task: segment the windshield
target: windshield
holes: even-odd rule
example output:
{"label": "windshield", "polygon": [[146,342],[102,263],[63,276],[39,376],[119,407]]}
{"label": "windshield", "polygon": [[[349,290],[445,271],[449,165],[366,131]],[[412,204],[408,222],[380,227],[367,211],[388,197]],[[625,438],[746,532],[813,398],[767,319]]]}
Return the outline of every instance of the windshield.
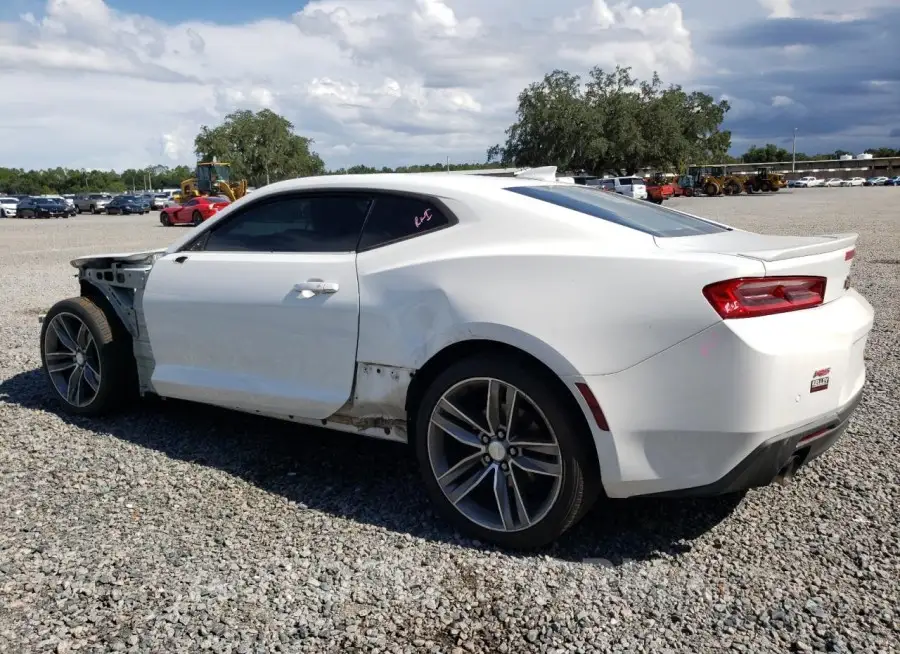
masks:
{"label": "windshield", "polygon": [[18,201],[16,198],[6,197],[0,197],[0,203],[7,204],[14,203],[18,203]]}
{"label": "windshield", "polygon": [[216,184],[220,181],[229,181],[230,177],[230,167],[224,164],[206,164],[198,166],[197,171],[198,188],[204,191],[211,190],[212,186]]}
{"label": "windshield", "polygon": [[36,198],[35,200],[36,204],[43,205],[53,205],[57,204],[62,201],[50,198]]}
{"label": "windshield", "polygon": [[731,230],[727,228],[695,217],[658,206],[644,201],[628,199],[622,196],[583,186],[558,186],[528,186],[510,187],[505,190],[575,211],[591,217],[605,220],[658,237],[673,237],[717,233]]}
{"label": "windshield", "polygon": [[127,202],[134,202],[139,200],[139,198],[135,196],[121,196],[121,200]]}

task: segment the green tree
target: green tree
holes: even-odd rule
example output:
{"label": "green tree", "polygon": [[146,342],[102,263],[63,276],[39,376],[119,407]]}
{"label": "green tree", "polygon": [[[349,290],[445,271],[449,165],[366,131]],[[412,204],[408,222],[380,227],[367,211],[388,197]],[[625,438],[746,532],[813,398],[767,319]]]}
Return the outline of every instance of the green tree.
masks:
{"label": "green tree", "polygon": [[743,154],[741,158],[744,163],[762,163],[786,161],[790,161],[792,157],[792,152],[773,144],[769,143],[762,147],[753,145]]}
{"label": "green tree", "polygon": [[267,109],[254,113],[248,110],[240,110],[227,115],[221,125],[211,128],[203,125],[195,140],[195,151],[200,160],[209,161],[215,158],[232,164],[234,178],[246,178],[251,186],[259,186],[284,179],[321,174],[324,170],[324,163],[317,153],[310,150],[312,139],[295,134],[293,124],[285,118]]}
{"label": "green tree", "polygon": [[896,150],[891,148],[885,147],[881,147],[877,148],[871,148],[864,151],[874,156],[872,157],[900,157],[900,150]]}
{"label": "green tree", "polygon": [[690,162],[724,158],[731,144],[731,133],[720,128],[729,107],[726,101],[717,102],[708,94],[687,91],[677,85],[665,87],[656,73],[648,82],[632,77],[630,68],[618,67],[609,73],[596,66],[590,72],[584,85],[579,76],[560,70],[553,71],[540,82],[533,83],[519,94],[516,121],[507,129],[505,146],[493,145],[486,152],[487,162],[522,166],[554,165],[563,170],[583,170],[595,173],[633,173],[642,168],[682,169]]}

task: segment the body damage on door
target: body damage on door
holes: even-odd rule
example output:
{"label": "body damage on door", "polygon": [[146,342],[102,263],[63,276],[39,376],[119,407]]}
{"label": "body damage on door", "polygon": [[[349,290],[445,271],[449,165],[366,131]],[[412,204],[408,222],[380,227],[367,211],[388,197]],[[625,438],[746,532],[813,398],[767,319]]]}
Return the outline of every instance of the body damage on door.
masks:
{"label": "body damage on door", "polygon": [[[155,362],[143,312],[143,295],[147,280],[155,261],[166,253],[165,248],[140,252],[91,255],[72,260],[71,265],[77,269],[82,296],[88,297],[112,309],[132,338],[140,394],[156,393],[152,381]],[[352,394],[344,406],[324,421],[306,420],[299,416],[287,416],[291,420],[302,423],[327,426],[338,430],[358,433],[372,437],[403,442],[407,441],[406,412],[406,394],[415,370],[373,363],[357,362],[355,371]]]}

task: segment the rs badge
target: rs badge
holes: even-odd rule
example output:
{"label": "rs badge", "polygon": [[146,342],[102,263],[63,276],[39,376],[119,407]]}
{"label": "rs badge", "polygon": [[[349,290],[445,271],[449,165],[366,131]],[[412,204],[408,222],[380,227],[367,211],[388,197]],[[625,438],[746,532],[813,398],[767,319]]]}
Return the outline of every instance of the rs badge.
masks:
{"label": "rs badge", "polygon": [[828,388],[830,379],[830,368],[824,368],[815,371],[810,386],[810,393],[826,390]]}

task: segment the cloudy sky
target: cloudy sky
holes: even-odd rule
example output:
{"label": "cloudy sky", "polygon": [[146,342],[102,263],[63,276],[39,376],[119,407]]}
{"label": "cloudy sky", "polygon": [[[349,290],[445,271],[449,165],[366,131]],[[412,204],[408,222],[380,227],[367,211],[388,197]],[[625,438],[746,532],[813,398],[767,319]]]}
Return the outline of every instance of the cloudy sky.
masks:
{"label": "cloudy sky", "polygon": [[657,70],[666,82],[676,82],[732,102],[727,125],[734,133],[734,154],[769,141],[789,146],[794,127],[798,128],[798,150],[812,152],[900,145],[900,2],[894,0],[687,0],[665,3],[661,0],[188,0],[0,0],[0,166],[118,168],[193,162],[192,141],[200,124],[215,124],[232,109],[268,107],[290,118],[300,133],[311,136],[329,168],[361,163],[380,166],[442,161],[482,161],[486,147],[500,141],[513,117],[517,92],[555,67],[581,73],[594,65],[628,64],[642,78]]}

